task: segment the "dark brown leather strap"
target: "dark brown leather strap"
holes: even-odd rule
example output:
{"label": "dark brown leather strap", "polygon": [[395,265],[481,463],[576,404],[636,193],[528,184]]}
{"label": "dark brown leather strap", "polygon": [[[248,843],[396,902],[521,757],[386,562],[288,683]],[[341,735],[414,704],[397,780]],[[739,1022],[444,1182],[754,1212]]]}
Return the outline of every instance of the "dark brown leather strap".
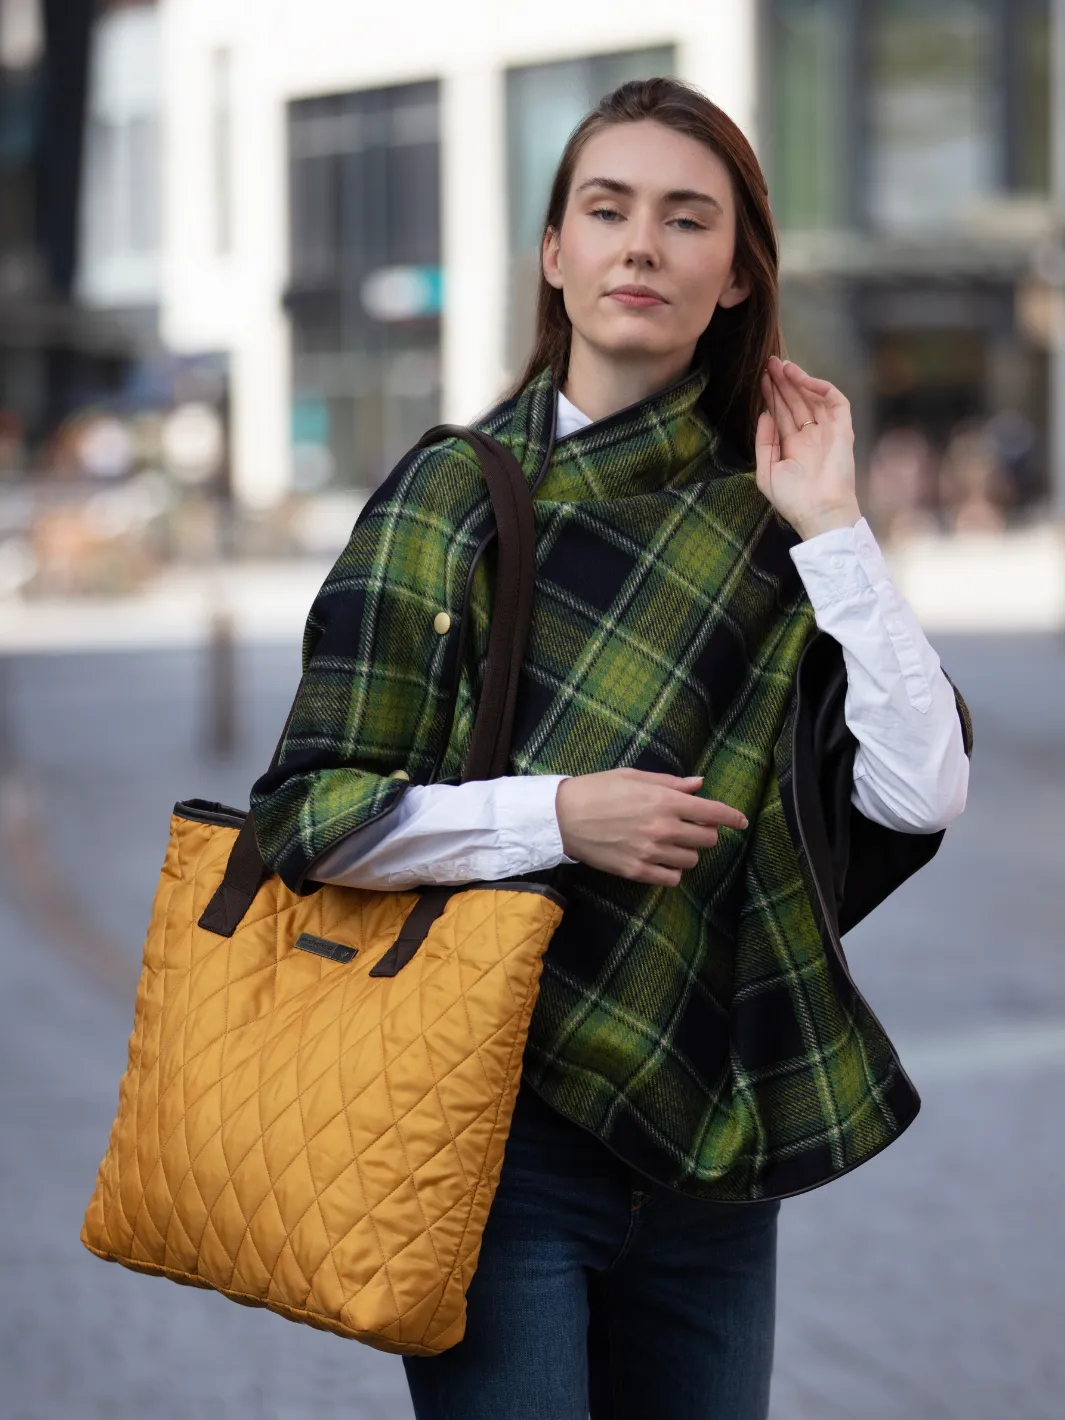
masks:
{"label": "dark brown leather strap", "polygon": [[417,901],[405,918],[398,937],[382,958],[367,974],[373,977],[394,977],[413,957],[425,939],[432,925],[443,912],[449,900],[461,888],[457,885],[428,887],[422,890]]}
{"label": "dark brown leather strap", "polygon": [[475,722],[462,780],[495,778],[505,771],[509,753],[520,671],[524,658],[532,612],[535,569],[535,546],[532,498],[519,462],[505,446],[483,432],[452,425],[438,425],[426,432],[416,448],[454,436],[468,442],[477,454],[492,500],[498,539],[497,573],[486,661]]}
{"label": "dark brown leather strap", "polygon": [[239,925],[268,873],[257,844],[252,816],[250,811],[239,830],[228,859],[221,884],[209,901],[199,920],[199,926],[225,937],[231,937]]}
{"label": "dark brown leather strap", "polygon": [[[533,603],[535,545],[531,494],[520,464],[506,447],[487,434],[457,425],[437,425],[425,433],[415,449],[452,437],[468,442],[476,454],[490,493],[498,538],[496,585],[484,676],[462,782],[503,774],[509,755],[519,676],[527,643]],[[269,871],[264,864],[255,839],[253,815],[249,812],[234,844],[221,883],[199,919],[199,926],[227,937],[236,930]],[[427,889],[411,916],[425,904],[423,917],[443,889]],[[295,707],[295,698],[270,765],[276,767]],[[445,905],[449,891],[422,929],[411,955]],[[371,974],[395,974],[382,969],[391,951]]]}

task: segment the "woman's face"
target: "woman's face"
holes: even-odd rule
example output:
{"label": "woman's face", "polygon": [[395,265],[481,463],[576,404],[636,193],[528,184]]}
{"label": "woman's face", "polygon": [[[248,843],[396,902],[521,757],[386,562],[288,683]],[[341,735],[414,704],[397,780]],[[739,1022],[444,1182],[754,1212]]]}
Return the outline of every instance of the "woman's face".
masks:
{"label": "woman's face", "polygon": [[[691,353],[717,306],[735,306],[749,294],[749,284],[734,270],[735,202],[729,173],[721,159],[700,142],[651,120],[605,127],[587,142],[578,158],[560,231],[549,230],[544,241],[543,266],[546,279],[561,292],[575,333],[604,355],[654,359]],[[629,301],[616,288],[635,285],[650,288],[658,300]]]}

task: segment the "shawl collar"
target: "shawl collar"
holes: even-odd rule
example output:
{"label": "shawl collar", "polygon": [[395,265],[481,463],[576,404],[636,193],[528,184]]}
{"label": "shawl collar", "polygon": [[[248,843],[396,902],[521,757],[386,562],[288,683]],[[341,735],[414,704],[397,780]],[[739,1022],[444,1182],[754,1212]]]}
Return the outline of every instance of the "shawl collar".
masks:
{"label": "shawl collar", "polygon": [[681,487],[724,471],[716,458],[722,442],[697,403],[711,378],[707,365],[695,365],[669,386],[596,421],[556,444],[557,401],[560,381],[548,368],[533,378],[514,399],[494,409],[477,425],[508,446],[522,465],[538,497],[563,502],[612,499]]}

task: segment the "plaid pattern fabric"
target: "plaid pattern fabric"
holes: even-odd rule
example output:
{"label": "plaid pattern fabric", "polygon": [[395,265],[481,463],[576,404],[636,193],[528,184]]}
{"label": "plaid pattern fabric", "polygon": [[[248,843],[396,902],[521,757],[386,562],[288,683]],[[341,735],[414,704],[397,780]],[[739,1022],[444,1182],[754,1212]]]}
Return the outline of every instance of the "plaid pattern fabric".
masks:
{"label": "plaid pattern fabric", "polygon": [[[744,833],[727,830],[673,889],[637,883],[576,863],[539,875],[567,894],[568,906],[548,952],[525,1057],[525,1078],[547,1101],[651,1176],[688,1193],[728,1201],[800,1192],[852,1168],[888,1144],[915,1116],[919,1102],[891,1046],[832,945],[789,798],[795,667],[816,623],[788,549],[797,538],[757,490],[753,473],[733,469],[697,405],[708,372],[696,368],[669,389],[551,445],[556,390],[547,371],[478,425],[512,448],[533,486],[537,557],[536,599],[507,773],[586,773],[622,766],[705,778],[700,794],[741,808],[751,824]],[[471,451],[449,440],[406,458],[370,500],[311,611],[304,644],[305,673],[279,765],[257,783],[251,798],[263,855],[300,891],[315,856],[388,810],[406,786],[388,774],[403,768],[414,783],[458,778],[467,752],[486,654],[495,546],[475,556],[492,524],[490,502]],[[453,619],[443,636],[432,625],[441,609]],[[466,626],[460,617],[472,567]],[[445,745],[452,692],[456,711]]]}

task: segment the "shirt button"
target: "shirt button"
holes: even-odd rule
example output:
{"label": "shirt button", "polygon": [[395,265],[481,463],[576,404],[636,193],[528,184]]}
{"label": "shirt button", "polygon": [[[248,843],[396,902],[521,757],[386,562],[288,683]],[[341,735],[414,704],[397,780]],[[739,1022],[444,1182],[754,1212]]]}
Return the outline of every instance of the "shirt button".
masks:
{"label": "shirt button", "polygon": [[435,615],[433,623],[436,632],[442,635],[447,633],[451,624],[451,619],[449,614],[445,611],[440,611]]}
{"label": "shirt button", "polygon": [[409,781],[409,775],[404,769],[396,769],[390,773],[387,777],[398,780]]}
{"label": "shirt button", "polygon": [[833,568],[838,570],[843,568],[844,564],[843,559],[838,556],[834,556],[831,561]]}

